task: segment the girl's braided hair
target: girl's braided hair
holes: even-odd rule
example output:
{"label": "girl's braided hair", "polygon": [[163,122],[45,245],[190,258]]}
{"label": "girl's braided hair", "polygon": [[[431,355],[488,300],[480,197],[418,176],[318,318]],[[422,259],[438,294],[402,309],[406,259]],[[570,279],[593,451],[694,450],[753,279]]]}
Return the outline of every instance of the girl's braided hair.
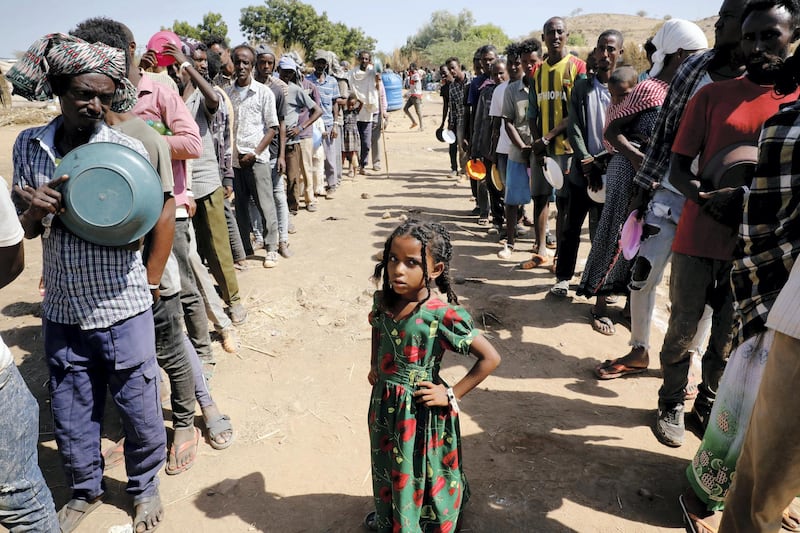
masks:
{"label": "girl's braided hair", "polygon": [[442,274],[435,278],[435,283],[441,293],[446,294],[449,303],[458,304],[458,299],[453,289],[450,271],[450,261],[453,255],[453,249],[449,233],[442,224],[435,222],[425,222],[410,220],[397,227],[386,241],[381,262],[376,265],[373,276],[373,280],[382,282],[383,300],[381,304],[387,308],[392,306],[397,301],[398,297],[391,287],[386,273],[392,241],[396,237],[409,235],[421,243],[422,261],[423,274],[428,294],[421,304],[430,297],[430,280],[426,258],[429,253],[435,263],[441,262],[445,266]]}

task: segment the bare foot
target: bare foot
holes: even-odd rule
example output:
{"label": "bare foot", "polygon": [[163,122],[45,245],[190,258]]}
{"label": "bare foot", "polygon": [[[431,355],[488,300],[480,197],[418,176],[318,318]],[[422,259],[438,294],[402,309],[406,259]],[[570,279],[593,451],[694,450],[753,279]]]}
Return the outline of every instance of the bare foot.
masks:
{"label": "bare foot", "polygon": [[782,529],[789,531],[797,532],[800,531],[800,498],[795,498],[791,504],[784,510],[782,517]]}
{"label": "bare foot", "polygon": [[158,492],[154,496],[141,498],[135,505],[135,514],[133,523],[135,533],[142,533],[154,531],[160,524],[163,518],[164,511]]}

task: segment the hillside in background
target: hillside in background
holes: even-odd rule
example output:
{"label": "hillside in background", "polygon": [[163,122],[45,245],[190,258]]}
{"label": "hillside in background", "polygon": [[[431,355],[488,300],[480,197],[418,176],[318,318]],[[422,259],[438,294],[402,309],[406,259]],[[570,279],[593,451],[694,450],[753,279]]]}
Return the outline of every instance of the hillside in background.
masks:
{"label": "hillside in background", "polygon": [[[600,14],[584,14],[566,18],[568,30],[574,38],[577,34],[582,34],[586,41],[587,45],[592,46],[596,41],[598,35],[607,29],[617,29],[622,31],[626,41],[642,44],[657,31],[664,22],[663,18],[659,19],[634,15],[598,13]],[[704,30],[709,40],[709,44],[713,46],[714,34],[714,27],[717,17],[712,16],[694,22]],[[531,34],[537,37],[541,37],[541,31]]]}

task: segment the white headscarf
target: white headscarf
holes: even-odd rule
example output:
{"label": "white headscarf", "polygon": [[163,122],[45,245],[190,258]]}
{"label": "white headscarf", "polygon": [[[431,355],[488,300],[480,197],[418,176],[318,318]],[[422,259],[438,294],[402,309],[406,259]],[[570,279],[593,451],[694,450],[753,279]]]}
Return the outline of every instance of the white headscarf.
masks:
{"label": "white headscarf", "polygon": [[669,19],[653,37],[652,42],[656,49],[652,57],[653,65],[650,71],[650,76],[654,77],[659,74],[662,69],[667,55],[676,53],[678,49],[689,50],[699,50],[708,48],[708,41],[703,31],[695,23],[681,19]]}

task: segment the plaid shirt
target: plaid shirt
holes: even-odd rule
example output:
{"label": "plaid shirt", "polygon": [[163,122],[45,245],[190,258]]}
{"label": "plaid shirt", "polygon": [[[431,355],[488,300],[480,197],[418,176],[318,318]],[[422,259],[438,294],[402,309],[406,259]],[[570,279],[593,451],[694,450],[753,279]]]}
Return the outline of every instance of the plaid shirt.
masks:
{"label": "plaid shirt", "polygon": [[740,227],[739,243],[731,277],[736,305],[740,316],[739,340],[743,341],[765,329],[765,323],[771,307],[787,280],[800,250],[800,141],[800,102],[795,102],[767,120],[763,127],[759,141],[758,165],[749,193],[745,198],[743,222]]}
{"label": "plaid shirt", "polygon": [[674,76],[658,117],[642,166],[634,178],[634,183],[647,190],[652,190],[663,178],[668,168],[671,155],[671,149],[676,136],[684,109],[696,86],[705,74],[709,63],[715,55],[716,51],[712,49],[705,52],[694,55],[686,59]]}
{"label": "plaid shirt", "polygon": [[465,76],[464,81],[455,80],[449,83],[449,110],[448,129],[454,131],[464,119],[466,99],[467,80]]}
{"label": "plaid shirt", "polygon": [[[80,238],[57,225],[52,225],[42,238],[45,297],[42,305],[43,317],[51,321],[63,324],[76,324],[84,330],[105,328],[143,312],[153,305],[148,285],[146,271],[140,252],[96,245]],[[56,159],[61,157],[55,146],[55,134],[63,119],[58,117],[45,126],[24,130],[18,136],[13,148],[14,184],[38,188],[51,180],[55,172]],[[145,157],[149,157],[142,143],[101,124],[88,142],[113,142],[132,148]],[[47,228],[53,220],[51,215],[42,222]]]}

